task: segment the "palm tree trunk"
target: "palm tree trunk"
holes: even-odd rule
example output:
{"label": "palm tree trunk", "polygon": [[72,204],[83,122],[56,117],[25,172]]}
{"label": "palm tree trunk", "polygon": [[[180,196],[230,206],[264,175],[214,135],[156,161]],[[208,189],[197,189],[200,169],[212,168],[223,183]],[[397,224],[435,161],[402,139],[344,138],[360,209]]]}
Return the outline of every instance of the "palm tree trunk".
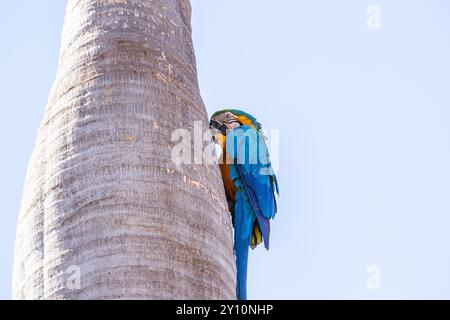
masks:
{"label": "palm tree trunk", "polygon": [[21,299],[235,299],[235,267],[232,244],[232,231],[218,166],[204,164],[176,166],[171,160],[171,133],[178,128],[192,129],[194,121],[203,121],[206,128],[207,115],[199,92],[190,23],[191,8],[188,0],[68,0],[57,77],[48,103],[27,174],[17,232],[13,286],[13,298]]}

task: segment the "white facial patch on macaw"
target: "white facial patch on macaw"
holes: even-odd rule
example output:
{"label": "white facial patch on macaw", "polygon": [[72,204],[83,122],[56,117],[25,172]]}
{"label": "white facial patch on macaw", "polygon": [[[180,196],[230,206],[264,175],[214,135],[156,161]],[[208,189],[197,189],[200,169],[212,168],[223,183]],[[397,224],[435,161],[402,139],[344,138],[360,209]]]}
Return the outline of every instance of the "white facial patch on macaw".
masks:
{"label": "white facial patch on macaw", "polygon": [[228,124],[225,125],[231,130],[239,127],[240,127],[241,124],[239,122],[235,121],[233,122],[232,122]]}
{"label": "white facial patch on macaw", "polygon": [[226,125],[230,124],[237,121],[237,118],[233,113],[229,112],[226,112],[219,114],[213,119],[215,120]]}

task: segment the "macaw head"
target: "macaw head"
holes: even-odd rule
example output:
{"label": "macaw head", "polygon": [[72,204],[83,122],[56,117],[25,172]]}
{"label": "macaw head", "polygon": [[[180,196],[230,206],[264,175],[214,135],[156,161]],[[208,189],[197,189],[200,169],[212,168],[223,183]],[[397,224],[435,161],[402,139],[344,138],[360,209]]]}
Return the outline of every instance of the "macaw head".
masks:
{"label": "macaw head", "polygon": [[261,124],[257,122],[256,118],[247,113],[240,110],[232,109],[226,109],[214,113],[211,119],[210,124],[211,128],[214,128],[220,131],[225,137],[227,130],[232,130],[239,127],[243,125],[248,125],[258,130],[261,129]]}

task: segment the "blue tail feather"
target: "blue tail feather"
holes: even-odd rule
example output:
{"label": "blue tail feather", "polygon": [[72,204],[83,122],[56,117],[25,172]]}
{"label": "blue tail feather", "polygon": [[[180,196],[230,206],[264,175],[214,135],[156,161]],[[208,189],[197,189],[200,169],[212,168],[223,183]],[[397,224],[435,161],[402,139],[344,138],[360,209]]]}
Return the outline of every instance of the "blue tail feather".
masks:
{"label": "blue tail feather", "polygon": [[243,239],[238,236],[235,239],[235,248],[237,271],[237,298],[240,300],[247,300],[247,275],[248,257],[250,241],[250,238]]}
{"label": "blue tail feather", "polygon": [[239,189],[236,195],[235,214],[235,235],[234,248],[236,256],[237,276],[237,296],[239,300],[246,300],[247,294],[247,271],[249,247],[250,246],[253,226],[256,220],[251,204],[246,193]]}

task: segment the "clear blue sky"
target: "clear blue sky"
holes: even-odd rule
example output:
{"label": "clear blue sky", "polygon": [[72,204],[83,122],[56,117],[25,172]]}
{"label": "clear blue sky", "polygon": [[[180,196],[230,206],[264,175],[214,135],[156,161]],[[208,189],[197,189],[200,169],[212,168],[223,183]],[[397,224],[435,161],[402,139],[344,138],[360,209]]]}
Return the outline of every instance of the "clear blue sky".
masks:
{"label": "clear blue sky", "polygon": [[[257,116],[266,128],[279,128],[281,132],[280,172],[281,197],[278,217],[273,224],[271,251],[266,253],[261,247],[251,254],[249,269],[249,298],[450,298],[450,19],[450,1],[434,0],[367,1],[363,0],[328,1],[268,0],[193,0],[193,27],[202,95],[210,112],[222,107],[242,108]],[[9,298],[15,230],[25,173],[49,91],[55,76],[65,1],[43,0],[4,1],[0,23],[0,68],[1,108],[4,116],[0,130],[0,188],[2,213],[0,223],[0,298]],[[381,8],[381,31],[368,30],[366,8],[375,3]],[[371,265],[379,266],[381,283],[379,290],[369,290],[366,269]]]}

